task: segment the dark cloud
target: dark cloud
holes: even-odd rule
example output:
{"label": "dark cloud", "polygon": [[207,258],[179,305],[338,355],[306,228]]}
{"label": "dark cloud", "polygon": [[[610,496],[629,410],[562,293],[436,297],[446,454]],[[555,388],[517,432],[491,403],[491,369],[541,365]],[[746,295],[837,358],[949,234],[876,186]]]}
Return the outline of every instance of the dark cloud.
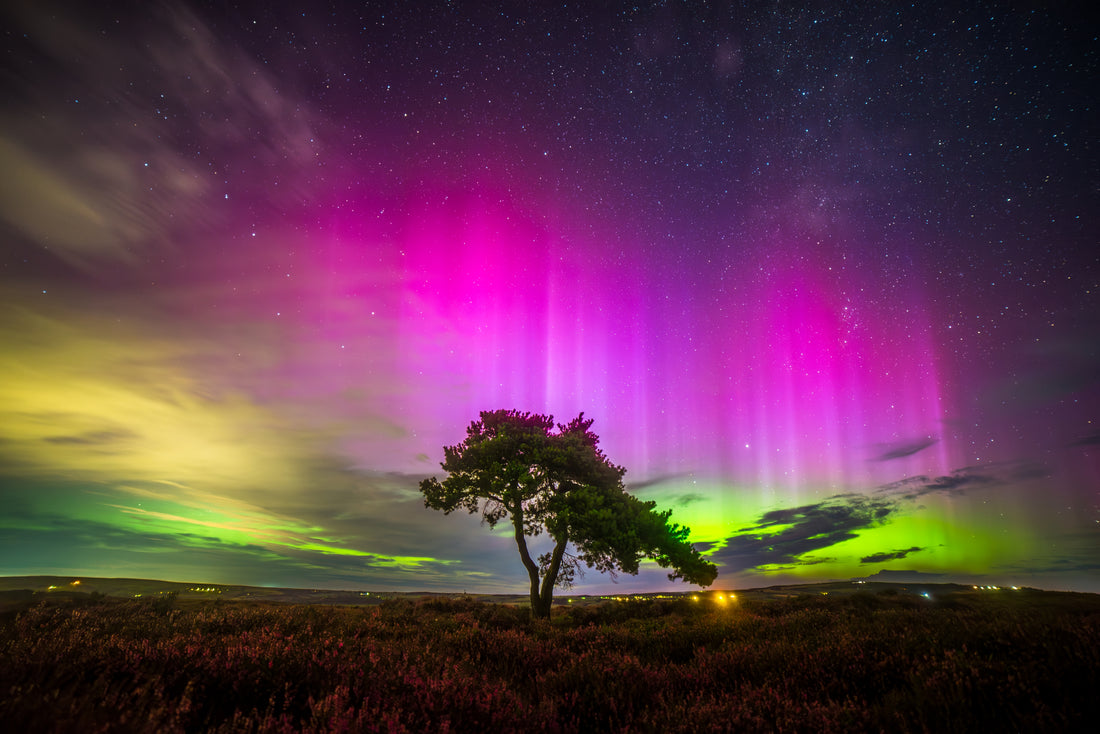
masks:
{"label": "dark cloud", "polygon": [[1100,593],[1100,540],[1100,534],[1090,527],[1082,531],[1063,534],[1049,556],[1031,559],[1026,563],[1015,563],[1002,566],[1006,569],[1021,574],[1047,573],[1069,575],[1075,578],[1092,578],[1091,584]]}
{"label": "dark cloud", "polygon": [[325,535],[345,545],[386,555],[429,557],[440,559],[474,559],[478,565],[491,566],[494,574],[522,571],[512,537],[493,532],[481,524],[480,517],[457,512],[448,515],[426,508],[418,484],[428,475],[365,471],[351,468],[347,461],[334,457],[317,456],[311,460],[309,474],[317,483],[308,493],[291,493],[263,498],[264,507],[279,515],[296,518],[305,524],[324,529]]}
{"label": "dark cloud", "polygon": [[[1100,572],[1100,561],[1084,561],[1080,558],[1076,557],[1065,557],[1055,559],[1049,563],[1046,570],[1050,571],[1065,572],[1071,572],[1075,574],[1090,572]],[[1019,567],[1029,572],[1034,572],[1035,568]]]}
{"label": "dark cloud", "polygon": [[[765,513],[752,525],[742,528],[721,547],[707,555],[727,572],[734,573],[766,565],[777,568],[810,565],[822,562],[820,558],[805,556],[858,536],[859,531],[884,524],[916,500],[930,494],[963,495],[967,490],[997,486],[1008,482],[1045,477],[1049,473],[1044,465],[1034,462],[1011,462],[961,468],[947,475],[936,476],[918,475],[879,487],[870,497],[853,493],[836,495],[818,503],[774,510]],[[861,563],[870,564],[902,559],[925,548],[914,546],[906,549],[872,554],[861,558]],[[888,452],[897,458],[921,450],[914,441],[891,448]],[[778,532],[768,532],[779,527]]]}
{"label": "dark cloud", "polygon": [[674,498],[673,503],[679,507],[684,507],[701,501],[705,501],[707,497],[698,493],[685,493]]}
{"label": "dark cloud", "polygon": [[[742,529],[739,534],[729,538],[721,549],[708,556],[713,561],[720,564],[723,571],[737,572],[765,565],[812,565],[823,561],[819,558],[804,558],[806,554],[858,537],[859,531],[880,525],[899,508],[887,499],[874,499],[859,495],[836,495],[820,503],[770,511],[761,516],[755,525]],[[776,532],[767,532],[779,526],[786,526]]]}
{"label": "dark cloud", "polygon": [[625,485],[629,492],[638,492],[647,488],[663,484],[690,475],[687,473],[672,473],[656,475],[647,479],[636,481],[626,482]]}
{"label": "dark cloud", "polygon": [[863,579],[869,581],[896,583],[934,583],[946,581],[947,577],[945,574],[924,572],[912,570],[893,570],[883,569]]}
{"label": "dark cloud", "polygon": [[886,446],[883,451],[873,458],[873,461],[883,462],[907,457],[915,454],[937,443],[938,439],[934,437],[924,437],[922,438],[905,442],[901,442]]}
{"label": "dark cloud", "polygon": [[[625,483],[626,490],[634,494],[643,493],[647,489],[669,483],[675,483],[683,478],[693,476],[691,472],[680,472],[678,473],[660,474],[640,481]],[[698,492],[685,492],[674,495],[662,495],[660,503],[666,506],[670,504],[676,507],[685,507],[700,502],[705,502],[710,498],[706,495]]]}
{"label": "dark cloud", "polygon": [[138,437],[134,432],[127,430],[105,430],[89,432],[77,435],[64,435],[45,437],[43,440],[49,443],[60,445],[86,445],[93,446],[110,444]]}
{"label": "dark cloud", "polygon": [[940,476],[924,485],[927,492],[946,491],[950,493],[955,492],[962,488],[977,485],[985,485],[997,483],[998,479],[992,476],[967,472],[967,470],[962,470],[947,476]]}
{"label": "dark cloud", "polygon": [[837,557],[814,557],[812,558],[801,558],[796,561],[789,564],[775,564],[769,567],[769,573],[778,573],[786,571],[792,571],[803,568],[828,563],[833,563],[837,561]]}
{"label": "dark cloud", "polygon": [[1100,560],[1086,560],[1076,555],[1064,555],[1027,563],[1018,563],[1006,564],[1001,567],[1004,571],[1021,575],[1040,574],[1071,574],[1077,577],[1091,575],[1100,578],[1097,574],[1100,570]]}
{"label": "dark cloud", "polygon": [[1030,341],[1016,353],[1010,353],[1006,357],[1004,377],[987,388],[982,400],[992,410],[1010,414],[1058,403],[1069,396],[1094,391],[1100,383],[1100,319],[1083,317],[1076,325],[1063,324],[1059,334]]}
{"label": "dark cloud", "polygon": [[922,551],[924,548],[915,546],[904,550],[874,554],[860,558],[860,562],[865,564],[872,563],[879,563],[887,561],[903,559],[911,553]]}
{"label": "dark cloud", "polygon": [[1051,472],[1049,467],[1039,462],[1021,462],[1013,466],[1009,473],[1009,478],[1016,481],[1023,481],[1037,479],[1042,479],[1050,476]]}
{"label": "dark cloud", "polygon": [[1087,446],[1100,445],[1100,431],[1096,431],[1082,436],[1070,444],[1072,446]]}
{"label": "dark cloud", "polygon": [[1003,472],[993,467],[967,467],[953,471],[951,474],[937,477],[921,475],[906,478],[880,487],[875,491],[876,495],[899,497],[910,500],[932,493],[961,494],[970,488],[1000,484],[1004,479],[999,475]]}

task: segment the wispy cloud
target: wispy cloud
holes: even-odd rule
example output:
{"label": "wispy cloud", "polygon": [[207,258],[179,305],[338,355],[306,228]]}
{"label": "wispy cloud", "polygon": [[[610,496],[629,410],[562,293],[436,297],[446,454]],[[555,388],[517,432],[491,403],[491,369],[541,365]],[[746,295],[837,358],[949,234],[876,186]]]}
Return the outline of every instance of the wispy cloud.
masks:
{"label": "wispy cloud", "polygon": [[1072,446],[1089,446],[1100,445],[1100,430],[1083,435],[1069,444]]}
{"label": "wispy cloud", "polygon": [[[185,499],[196,494],[185,486],[158,493],[154,485],[88,488],[72,482],[0,479],[0,500],[6,508],[0,532],[0,573],[30,574],[26,559],[32,557],[45,568],[90,569],[112,569],[111,574],[226,582],[231,580],[305,587],[451,589],[469,582],[471,588],[504,590],[518,586],[522,572],[510,539],[489,533],[472,517],[458,515],[444,519],[403,492],[374,491],[361,485],[344,492],[298,498],[282,507],[303,509],[300,517],[279,516],[270,507],[234,505],[205,505]],[[360,509],[361,515],[333,520],[342,509]],[[412,479],[392,477],[391,484],[408,484]],[[55,510],[59,503],[67,508],[64,515]]]}
{"label": "wispy cloud", "polygon": [[638,492],[653,487],[667,484],[681,478],[690,476],[689,472],[682,472],[680,473],[658,474],[643,480],[631,481],[626,483],[627,489],[632,492]]}
{"label": "wispy cloud", "polygon": [[874,457],[873,461],[881,462],[904,458],[913,455],[930,447],[938,442],[938,439],[934,437],[921,437],[923,438],[888,445],[882,448],[879,454]]}
{"label": "wispy cloud", "polygon": [[1100,324],[1093,310],[1075,329],[1042,339],[1029,340],[1025,347],[1016,353],[1008,355],[1010,368],[1002,379],[993,383],[979,399],[992,410],[1008,415],[1055,403],[1075,393],[1081,394],[1094,390],[1100,383]]}
{"label": "wispy cloud", "polygon": [[866,564],[886,562],[887,561],[903,559],[910,554],[922,551],[924,548],[915,546],[907,549],[889,552],[880,553],[862,557],[859,562]]}
{"label": "wispy cloud", "polygon": [[1014,482],[1043,478],[1050,472],[1043,464],[1032,461],[1017,461],[965,467],[955,470],[949,474],[937,476],[917,475],[884,485],[875,490],[875,495],[900,497],[909,500],[935,493],[959,495],[973,489],[998,487]]}
{"label": "wispy cloud", "polygon": [[[47,13],[24,3],[5,6],[5,21],[21,30],[39,69],[33,81],[14,78],[1,120],[0,165],[6,173],[0,184],[0,219],[27,240],[47,246],[50,253],[81,269],[105,272],[123,265],[140,265],[149,251],[165,251],[185,232],[207,231],[225,216],[226,199],[256,182],[282,178],[279,194],[300,201],[318,145],[317,123],[304,105],[262,65],[219,37],[197,16],[177,4],[152,3],[125,20],[143,43],[116,44],[97,30],[97,25],[62,12]],[[262,176],[242,176],[248,168],[265,171]]]}
{"label": "wispy cloud", "polygon": [[48,443],[59,445],[79,445],[105,447],[137,437],[132,431],[123,429],[121,430],[112,430],[90,431],[77,435],[61,435],[44,437],[42,440]]}

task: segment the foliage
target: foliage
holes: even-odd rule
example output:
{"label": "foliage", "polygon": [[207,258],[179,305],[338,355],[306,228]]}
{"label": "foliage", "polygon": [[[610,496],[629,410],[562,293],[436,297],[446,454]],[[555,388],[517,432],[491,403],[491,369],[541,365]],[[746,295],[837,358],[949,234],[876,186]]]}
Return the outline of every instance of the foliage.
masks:
{"label": "foliage", "polygon": [[[444,448],[446,477],[442,482],[431,477],[420,484],[426,506],[448,514],[459,509],[480,516],[491,527],[508,517],[521,559],[529,577],[532,615],[549,617],[554,587],[570,587],[582,563],[603,572],[637,574],[641,559],[650,557],[663,567],[672,569],[668,577],[706,586],[713,582],[718,571],[688,541],[689,529],[669,522],[671,511],[656,512],[654,502],[642,502],[625,491],[621,480],[626,470],[611,463],[598,446],[599,438],[590,430],[593,420],[584,420],[583,413],[567,424],[559,424],[555,433],[552,417],[509,410],[482,412],[478,421],[472,422],[462,443]],[[546,532],[555,542],[553,551],[533,560],[526,539]]]}
{"label": "foliage", "polygon": [[389,603],[365,608],[176,601],[167,613],[145,600],[27,603],[0,618],[0,717],[8,731],[121,732],[545,731],[549,732],[634,731],[1088,731],[1100,713],[1100,605],[1095,597],[1043,604],[1024,597],[1015,602],[967,598],[966,609],[902,597],[759,603],[752,612],[741,606],[698,602],[609,602],[600,607],[558,610],[549,623],[530,625],[515,608],[458,600]]}

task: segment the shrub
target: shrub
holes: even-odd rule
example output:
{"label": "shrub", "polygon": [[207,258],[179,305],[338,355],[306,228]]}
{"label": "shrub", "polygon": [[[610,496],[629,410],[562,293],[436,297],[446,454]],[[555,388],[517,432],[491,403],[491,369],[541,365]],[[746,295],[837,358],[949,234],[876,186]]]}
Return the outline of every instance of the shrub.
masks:
{"label": "shrub", "polygon": [[463,599],[389,600],[376,607],[330,607],[252,603],[47,598],[0,617],[0,718],[11,731],[252,731],[652,731],[773,730],[862,731],[1086,730],[1100,713],[1100,604],[1095,597],[958,597],[959,606],[903,595],[854,595],[845,597],[809,597],[773,602],[748,602],[724,608],[678,600],[626,602],[559,610],[551,623],[529,624],[527,609]]}

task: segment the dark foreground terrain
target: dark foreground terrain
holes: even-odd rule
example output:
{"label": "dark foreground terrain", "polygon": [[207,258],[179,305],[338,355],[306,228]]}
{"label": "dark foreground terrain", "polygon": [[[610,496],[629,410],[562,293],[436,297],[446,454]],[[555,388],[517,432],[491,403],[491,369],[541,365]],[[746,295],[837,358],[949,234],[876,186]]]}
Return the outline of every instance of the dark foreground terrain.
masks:
{"label": "dark foreground terrain", "polygon": [[1100,707],[1100,596],[1019,590],[974,590],[954,587],[926,596],[900,589],[738,600],[716,594],[559,607],[551,621],[530,624],[523,608],[456,598],[389,599],[376,606],[297,605],[164,596],[127,599],[77,593],[4,592],[0,610],[0,719],[8,732],[540,731],[545,732],[632,731],[1094,731]]}

